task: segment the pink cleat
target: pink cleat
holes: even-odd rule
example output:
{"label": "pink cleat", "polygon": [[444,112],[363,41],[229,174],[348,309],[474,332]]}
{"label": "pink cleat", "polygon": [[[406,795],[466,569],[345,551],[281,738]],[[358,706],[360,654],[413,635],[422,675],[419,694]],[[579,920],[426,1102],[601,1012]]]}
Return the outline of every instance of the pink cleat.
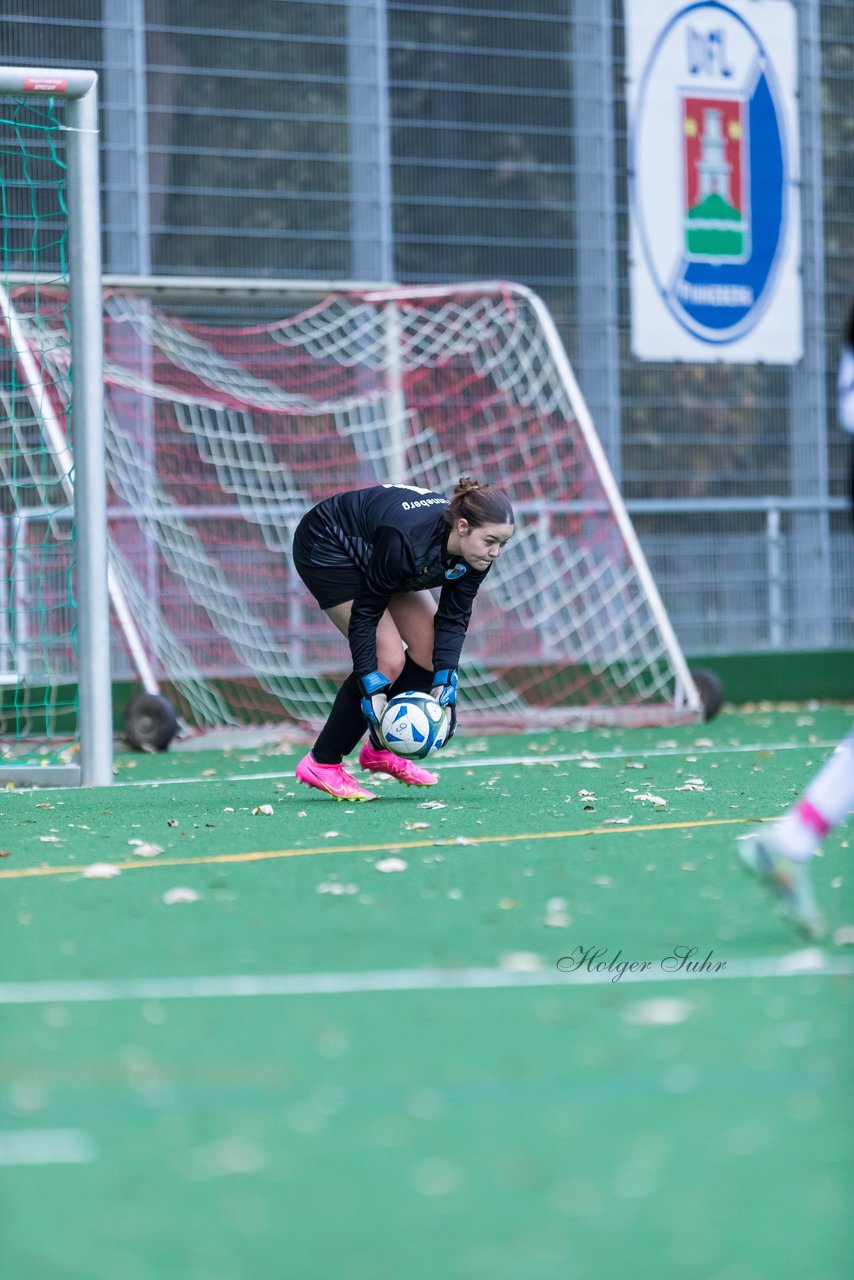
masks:
{"label": "pink cleat", "polygon": [[413,761],[399,756],[388,750],[378,750],[366,739],[359,755],[359,762],[363,769],[373,773],[384,773],[409,786],[432,786],[439,782],[438,776],[421,767]]}
{"label": "pink cleat", "polygon": [[310,751],[296,766],[295,774],[298,781],[308,786],[318,789],[339,800],[364,802],[375,800],[377,796],[364,788],[345,770],[342,764],[321,764],[316,761]]}

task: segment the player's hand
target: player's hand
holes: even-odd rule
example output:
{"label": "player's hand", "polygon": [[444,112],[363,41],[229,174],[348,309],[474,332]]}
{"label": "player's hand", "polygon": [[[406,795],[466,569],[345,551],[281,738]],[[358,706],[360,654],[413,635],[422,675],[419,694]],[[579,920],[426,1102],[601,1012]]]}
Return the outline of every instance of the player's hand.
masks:
{"label": "player's hand", "polygon": [[379,730],[379,724],[388,701],[389,680],[380,671],[376,671],[357,678],[362,692],[361,705],[362,712],[367,722],[371,741],[374,747],[379,750],[384,749]]}
{"label": "player's hand", "polygon": [[458,674],[456,669],[444,669],[434,672],[431,694],[447,710],[449,719],[448,733],[445,739],[445,745],[450,741],[456,731],[456,698]]}

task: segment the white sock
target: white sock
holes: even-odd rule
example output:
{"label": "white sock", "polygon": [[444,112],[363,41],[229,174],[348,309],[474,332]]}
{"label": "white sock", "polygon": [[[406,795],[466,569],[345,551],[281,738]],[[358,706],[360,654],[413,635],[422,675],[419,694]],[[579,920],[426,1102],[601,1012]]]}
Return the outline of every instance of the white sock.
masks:
{"label": "white sock", "polygon": [[854,808],[854,732],[836,748],[834,753],[808,785],[797,802],[774,826],[774,842],[778,849],[796,859],[806,859],[813,855],[828,832],[841,823]]}

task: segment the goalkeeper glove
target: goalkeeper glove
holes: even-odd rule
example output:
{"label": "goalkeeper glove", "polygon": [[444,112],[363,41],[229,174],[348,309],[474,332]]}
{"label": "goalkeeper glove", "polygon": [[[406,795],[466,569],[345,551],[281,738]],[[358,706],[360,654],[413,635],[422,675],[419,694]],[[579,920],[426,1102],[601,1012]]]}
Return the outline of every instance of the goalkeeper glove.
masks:
{"label": "goalkeeper glove", "polygon": [[445,740],[446,744],[454,735],[456,728],[456,696],[458,675],[456,669],[443,669],[434,672],[431,693],[448,712],[449,722],[448,732]]}
{"label": "goalkeeper glove", "polygon": [[362,693],[361,710],[367,722],[372,745],[379,750],[384,750],[379,731],[379,723],[388,700],[389,680],[379,670],[357,678]]}

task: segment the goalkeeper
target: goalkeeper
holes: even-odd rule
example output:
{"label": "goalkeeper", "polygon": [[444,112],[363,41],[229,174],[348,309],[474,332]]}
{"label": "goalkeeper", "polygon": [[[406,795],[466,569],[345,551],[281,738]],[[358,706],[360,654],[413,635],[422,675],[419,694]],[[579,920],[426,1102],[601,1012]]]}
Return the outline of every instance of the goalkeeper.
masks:
{"label": "goalkeeper", "polygon": [[[513,508],[502,490],[463,476],[449,499],[433,491],[400,484],[389,484],[335,494],[305,514],[293,538],[294,563],[305,585],[337,628],[349,640],[353,669],[338,691],[329,716],[312,750],[297,764],[296,779],[341,800],[366,801],[377,798],[346,771],[342,762],[368,730],[369,736],[358,755],[361,767],[369,772],[388,774],[407,785],[428,786],[439,781],[435,774],[382,748],[376,731],[387,700],[403,691],[431,692],[450,712],[449,740],[455,728],[457,668],[476,592],[514,531]],[[430,589],[441,587],[437,605]]]}

